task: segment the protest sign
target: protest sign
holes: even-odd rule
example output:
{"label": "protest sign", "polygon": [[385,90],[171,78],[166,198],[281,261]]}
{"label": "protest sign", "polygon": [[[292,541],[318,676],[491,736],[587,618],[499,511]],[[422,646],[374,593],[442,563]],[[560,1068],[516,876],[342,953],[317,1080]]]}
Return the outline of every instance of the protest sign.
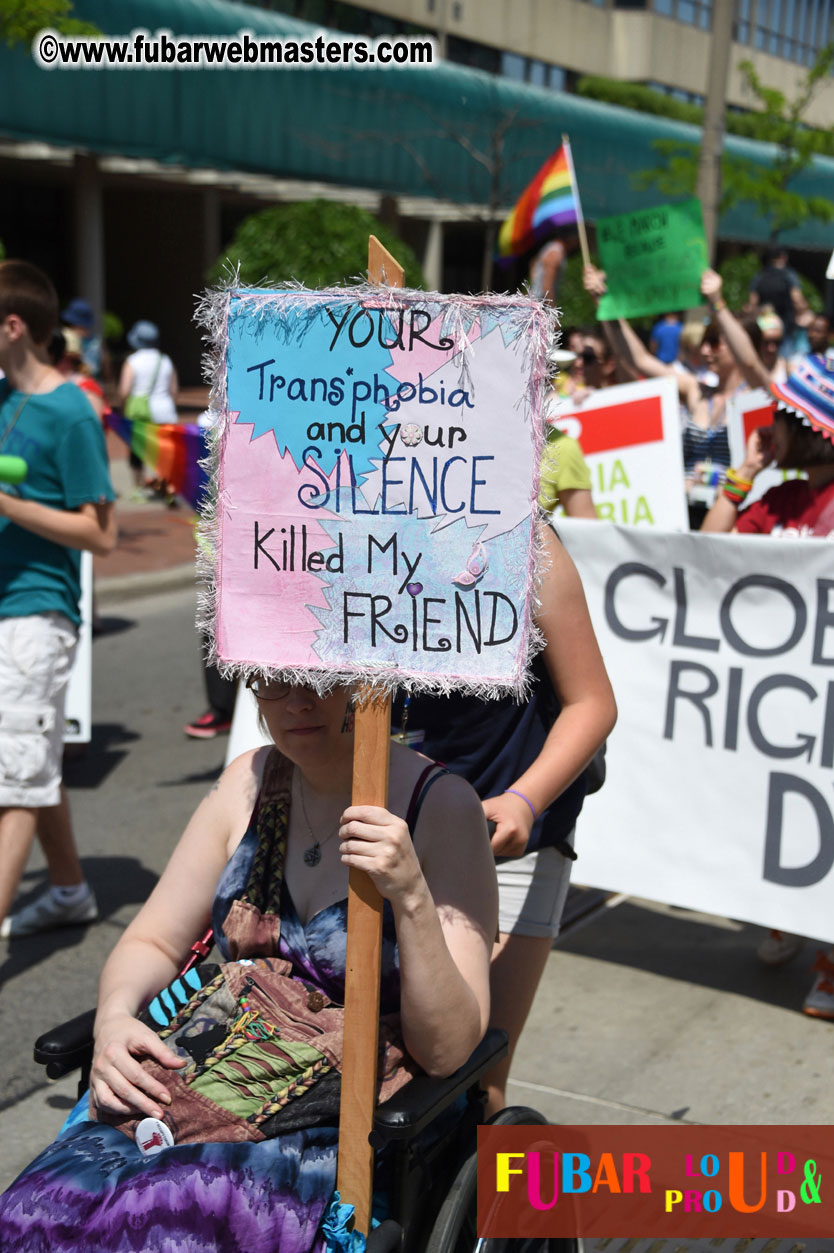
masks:
{"label": "protest sign", "polygon": [[700,202],[694,198],[683,202],[597,220],[597,241],[601,266],[607,277],[607,293],[600,299],[597,316],[601,320],[635,317],[686,309],[704,303],[700,290],[700,277],[709,264],[702,219]]}
{"label": "protest sign", "polygon": [[338,681],[367,680],[387,687],[403,682],[430,690],[461,688],[487,695],[524,690],[535,567],[534,505],[543,436],[541,414],[552,313],[527,297],[443,297],[408,291],[366,287],[322,291],[231,291],[214,310],[223,412],[217,427],[219,474],[216,516],[216,598],[208,613],[219,660],[239,673],[267,670],[324,689]]}
{"label": "protest sign", "polygon": [[[744,463],[747,442],[753,431],[760,427],[768,427],[772,425],[775,412],[775,403],[764,389],[758,388],[732,396],[727,405],[727,426],[732,466],[737,467]],[[771,488],[789,479],[807,476],[803,472],[794,470],[786,471],[770,466],[756,476],[751,490],[745,500],[745,507],[759,499]]]}
{"label": "protest sign", "polygon": [[684,492],[678,395],[674,378],[659,378],[593,391],[580,408],[570,410],[570,398],[556,409],[550,419],[552,424],[579,442],[591,473],[593,499],[600,519],[634,525],[654,525],[670,529],[687,529],[687,516]]}
{"label": "protest sign", "polygon": [[618,701],[619,721],[608,743],[606,784],[582,811],[576,877],[579,882],[834,942],[834,797],[830,788],[834,751],[834,598],[829,545],[819,541],[723,535],[684,535],[565,519],[559,533],[581,571],[591,615]]}

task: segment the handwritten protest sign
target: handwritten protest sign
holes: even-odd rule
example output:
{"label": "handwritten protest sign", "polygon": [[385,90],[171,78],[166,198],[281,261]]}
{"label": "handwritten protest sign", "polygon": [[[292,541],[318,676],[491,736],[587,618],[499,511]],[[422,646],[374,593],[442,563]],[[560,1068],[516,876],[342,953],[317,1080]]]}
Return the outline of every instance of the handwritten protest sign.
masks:
{"label": "handwritten protest sign", "polygon": [[749,536],[681,534],[564,519],[559,534],[580,569],[594,626],[618,700],[619,721],[608,743],[606,784],[583,809],[578,865],[583,883],[833,941],[834,815],[831,774],[834,763],[834,682],[834,583],[830,576],[830,546],[820,541]]}
{"label": "handwritten protest sign", "polygon": [[[776,405],[764,389],[758,388],[730,398],[727,405],[727,426],[731,460],[736,468],[744,462],[747,442],[754,429],[772,426]],[[789,479],[806,477],[803,471],[781,470],[774,466],[769,466],[754,478],[753,486],[744,503],[746,507],[758,500],[771,488]]]}
{"label": "handwritten protest sign", "polygon": [[700,202],[695,198],[683,202],[597,220],[597,241],[602,269],[606,272],[608,291],[599,302],[598,319],[603,320],[635,317],[684,309],[701,304],[700,277],[708,265]]}
{"label": "handwritten protest sign", "polygon": [[549,414],[551,423],[579,442],[591,473],[593,498],[599,519],[633,525],[654,525],[670,529],[685,529],[687,525],[677,387],[672,378],[660,378],[593,391],[580,408],[571,409],[569,398]]}
{"label": "handwritten protest sign", "polygon": [[534,505],[542,437],[541,409],[552,315],[531,298],[438,297],[410,291],[366,287],[323,291],[232,291],[214,315],[217,347],[222,361],[218,499],[216,513],[216,599],[212,614],[217,658],[238,672],[265,669],[324,689],[336,681],[405,682],[434,691],[461,688],[487,695],[524,689],[535,566]]}

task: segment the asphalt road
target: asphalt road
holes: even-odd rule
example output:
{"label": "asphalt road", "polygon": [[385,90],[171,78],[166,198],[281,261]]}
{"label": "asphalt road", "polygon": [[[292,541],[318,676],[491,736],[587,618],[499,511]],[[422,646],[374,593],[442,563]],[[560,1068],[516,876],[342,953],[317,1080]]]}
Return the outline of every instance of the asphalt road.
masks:
{"label": "asphalt road", "polygon": [[[103,921],[95,927],[66,929],[41,936],[0,943],[0,1002],[3,1048],[0,1052],[0,1115],[44,1084],[44,1072],[32,1061],[32,1043],[43,1030],[94,1005],[98,973],[108,952],[152,887],[186,821],[221,769],[226,741],[189,741],[181,727],[205,708],[197,635],[194,628],[195,594],[189,590],[127,603],[123,609],[106,609],[103,616],[107,631],[94,642],[93,741],[82,755],[68,762],[66,771],[75,831],[87,877],[96,892]],[[46,879],[40,853],[33,855],[22,886],[21,901],[39,892]]]}

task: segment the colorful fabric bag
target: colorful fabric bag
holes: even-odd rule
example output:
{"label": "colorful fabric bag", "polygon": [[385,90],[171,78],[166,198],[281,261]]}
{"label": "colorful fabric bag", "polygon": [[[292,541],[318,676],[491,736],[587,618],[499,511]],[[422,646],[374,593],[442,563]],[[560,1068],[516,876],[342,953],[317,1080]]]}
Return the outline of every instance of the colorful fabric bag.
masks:
{"label": "colorful fabric bag", "polygon": [[[304,1127],[338,1124],[345,1010],[317,987],[292,975],[290,963],[278,956],[280,929],[279,909],[289,814],[291,765],[275,751],[268,760],[256,815],[257,848],[245,893],[233,903],[222,928],[234,960],[221,965],[205,963],[193,967],[158,994],[140,1016],[187,1065],[174,1072],[147,1058],[141,1063],[172,1095],[163,1119],[176,1144],[216,1141],[258,1141]],[[386,1100],[418,1070],[401,1041],[398,1014],[381,1018],[378,1066],[378,1100]],[[133,1139],[141,1119],[98,1114],[99,1119],[113,1124]]]}

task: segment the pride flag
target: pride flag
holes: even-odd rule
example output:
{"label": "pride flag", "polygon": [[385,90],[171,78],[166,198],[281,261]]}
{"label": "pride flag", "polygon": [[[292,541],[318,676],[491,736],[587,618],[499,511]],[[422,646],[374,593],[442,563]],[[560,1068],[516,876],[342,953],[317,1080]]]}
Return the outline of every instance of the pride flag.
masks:
{"label": "pride flag", "polygon": [[133,421],[116,412],[106,415],[107,424],[156,476],[164,480],[195,509],[199,507],[207,481],[206,471],[199,463],[206,455],[206,430],[195,423],[160,424],[144,421]]}
{"label": "pride flag", "polygon": [[569,141],[565,138],[557,152],[543,164],[535,177],[522,194],[511,213],[501,226],[498,242],[498,255],[502,260],[519,257],[550,237],[560,228],[582,222],[582,211],[575,179]]}

